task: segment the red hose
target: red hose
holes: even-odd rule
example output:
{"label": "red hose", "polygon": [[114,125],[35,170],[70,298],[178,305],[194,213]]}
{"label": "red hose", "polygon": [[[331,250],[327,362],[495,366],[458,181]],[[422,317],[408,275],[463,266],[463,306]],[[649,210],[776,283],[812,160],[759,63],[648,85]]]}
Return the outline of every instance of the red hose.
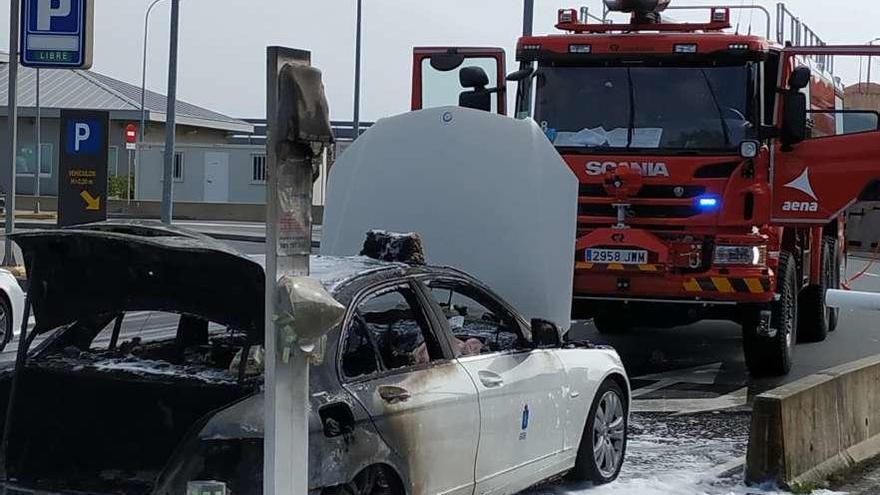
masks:
{"label": "red hose", "polygon": [[852,290],[850,284],[857,280],[866,274],[869,270],[875,263],[880,255],[880,242],[877,242],[875,248],[872,253],[871,257],[869,261],[863,269],[858,273],[844,282],[841,283],[841,286],[846,290]]}

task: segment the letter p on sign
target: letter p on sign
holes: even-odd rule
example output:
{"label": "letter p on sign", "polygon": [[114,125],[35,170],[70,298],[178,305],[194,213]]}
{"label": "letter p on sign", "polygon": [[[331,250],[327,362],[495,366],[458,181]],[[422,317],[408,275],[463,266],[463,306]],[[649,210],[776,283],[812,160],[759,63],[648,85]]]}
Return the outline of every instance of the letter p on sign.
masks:
{"label": "letter p on sign", "polygon": [[38,0],[37,19],[37,28],[41,31],[52,31],[52,17],[68,17],[71,13],[71,0]]}
{"label": "letter p on sign", "polygon": [[98,119],[84,118],[80,119],[72,118],[66,121],[63,135],[65,152],[69,154],[82,155],[95,155],[107,152],[104,136],[105,130],[102,123]]}
{"label": "letter p on sign", "polygon": [[75,124],[74,147],[75,152],[80,152],[80,146],[82,142],[87,142],[91,135],[91,131],[89,125],[86,123],[79,122]]}

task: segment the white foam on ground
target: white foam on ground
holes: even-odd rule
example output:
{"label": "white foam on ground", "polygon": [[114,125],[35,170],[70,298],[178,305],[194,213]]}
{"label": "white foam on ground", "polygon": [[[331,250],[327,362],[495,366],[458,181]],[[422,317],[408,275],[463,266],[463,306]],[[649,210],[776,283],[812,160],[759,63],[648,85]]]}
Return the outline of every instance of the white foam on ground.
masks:
{"label": "white foam on ground", "polygon": [[[596,486],[589,484],[556,483],[528,490],[527,495],[769,495],[785,495],[789,493],[770,487],[746,487],[741,473],[726,478],[718,478],[719,468],[744,455],[748,432],[736,427],[721,433],[714,428],[701,427],[700,420],[693,420],[683,425],[669,426],[661,419],[641,417],[635,414],[632,421],[626,462],[617,481],[606,485]],[[845,495],[825,490],[817,490],[813,495]]]}

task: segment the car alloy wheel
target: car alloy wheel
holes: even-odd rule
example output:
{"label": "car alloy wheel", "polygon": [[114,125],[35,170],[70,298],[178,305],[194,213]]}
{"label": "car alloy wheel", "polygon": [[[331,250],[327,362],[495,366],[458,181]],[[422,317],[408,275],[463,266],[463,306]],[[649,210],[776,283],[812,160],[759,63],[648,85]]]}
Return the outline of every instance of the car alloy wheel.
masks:
{"label": "car alloy wheel", "polygon": [[601,475],[610,478],[617,472],[623,456],[625,429],[624,407],[620,398],[615,391],[609,390],[602,396],[594,419],[593,440],[593,453],[595,462]]}
{"label": "car alloy wheel", "polygon": [[10,308],[5,299],[0,298],[0,333],[0,350],[4,349],[5,347],[12,339],[14,332],[12,321],[12,316]]}

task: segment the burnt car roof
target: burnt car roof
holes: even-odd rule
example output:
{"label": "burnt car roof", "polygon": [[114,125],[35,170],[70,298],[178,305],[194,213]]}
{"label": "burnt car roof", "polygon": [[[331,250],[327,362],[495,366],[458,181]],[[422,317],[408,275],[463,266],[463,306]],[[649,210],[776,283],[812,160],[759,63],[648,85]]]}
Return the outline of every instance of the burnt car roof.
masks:
{"label": "burnt car roof", "polygon": [[[387,271],[398,271],[402,273],[410,271],[411,267],[401,263],[386,262],[363,256],[339,257],[334,256],[312,255],[310,259],[310,277],[319,280],[327,291],[334,295],[349,282],[357,278],[367,276],[371,274]],[[250,255],[251,259],[265,267],[265,255]]]}
{"label": "burnt car roof", "polygon": [[[69,228],[23,232],[10,236],[23,251],[29,278],[30,294],[37,332],[44,332],[81,320],[120,312],[141,310],[164,311],[196,315],[246,332],[254,343],[262,342],[264,324],[265,256],[248,256],[222,242],[201,234],[156,222],[136,221],[109,221]],[[425,269],[363,257],[335,257],[313,256],[311,260],[311,276],[320,280],[330,294],[334,294],[353,280],[389,272],[401,274]]]}

